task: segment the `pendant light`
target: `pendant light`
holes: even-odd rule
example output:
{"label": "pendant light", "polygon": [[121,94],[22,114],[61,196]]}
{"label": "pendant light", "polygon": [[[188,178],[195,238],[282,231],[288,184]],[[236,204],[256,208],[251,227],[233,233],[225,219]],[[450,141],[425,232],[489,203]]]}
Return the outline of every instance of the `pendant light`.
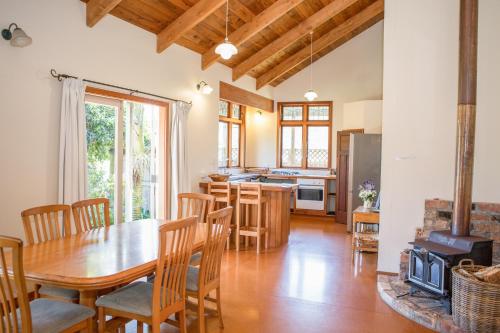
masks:
{"label": "pendant light", "polygon": [[226,36],[223,43],[219,44],[215,49],[215,53],[221,56],[224,60],[228,60],[229,59],[234,55],[238,53],[238,51],[235,45],[231,43],[228,39],[228,29],[229,7],[229,0],[226,3],[226,29],[225,27]]}
{"label": "pendant light", "polygon": [[304,95],[305,98],[309,101],[314,101],[318,96],[316,92],[312,89],[312,74],[313,54],[313,36],[312,38],[313,33],[311,30],[310,35],[310,88]]}

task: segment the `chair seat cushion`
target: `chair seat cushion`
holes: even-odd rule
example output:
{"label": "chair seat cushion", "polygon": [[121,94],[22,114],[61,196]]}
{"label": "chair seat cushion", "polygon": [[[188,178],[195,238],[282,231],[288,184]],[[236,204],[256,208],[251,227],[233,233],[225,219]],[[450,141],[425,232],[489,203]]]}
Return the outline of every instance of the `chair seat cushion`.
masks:
{"label": "chair seat cushion", "polygon": [[[30,302],[30,306],[31,312],[33,333],[49,333],[60,332],[73,326],[95,315],[95,311],[88,307],[82,305],[47,299],[40,298]],[[19,314],[17,318],[21,318]]]}
{"label": "chair seat cushion", "polygon": [[59,287],[48,285],[42,285],[40,289],[39,290],[39,294],[59,298],[71,300],[79,300],[79,291],[77,290],[67,289]]}
{"label": "chair seat cushion", "polygon": [[199,267],[189,266],[188,268],[186,285],[186,289],[190,291],[198,291],[198,283],[199,271]]}
{"label": "chair seat cushion", "polygon": [[201,263],[202,256],[202,252],[198,252],[194,254],[190,257],[189,265],[194,266],[199,266]]}
{"label": "chair seat cushion", "polygon": [[110,293],[106,295],[99,297],[96,302],[96,306],[109,308],[123,311],[145,316],[152,316],[152,304],[153,284],[151,283],[141,281],[137,281]]}

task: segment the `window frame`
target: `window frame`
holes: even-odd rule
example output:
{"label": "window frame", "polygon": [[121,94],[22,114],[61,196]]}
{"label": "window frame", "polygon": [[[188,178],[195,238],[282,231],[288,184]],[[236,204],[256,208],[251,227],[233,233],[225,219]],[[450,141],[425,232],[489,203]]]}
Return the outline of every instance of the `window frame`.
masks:
{"label": "window frame", "polygon": [[[218,118],[218,123],[222,122],[227,123],[227,153],[228,159],[225,166],[220,166],[217,160],[218,168],[240,168],[244,166],[245,156],[245,119],[246,107],[241,104],[222,99],[219,99],[219,103],[224,102],[228,104],[228,113],[227,117],[219,115]],[[232,146],[232,128],[233,124],[237,124],[240,126],[239,131],[239,138],[238,163],[235,165],[233,165],[231,156]],[[239,119],[233,118],[233,105],[238,105],[239,107],[240,116]]]}
{"label": "window frame", "polygon": [[[333,101],[319,101],[317,102],[278,102],[277,136],[277,148],[276,159],[278,168],[297,169],[309,169],[324,170],[331,169],[332,165],[332,138],[333,116]],[[328,162],[327,167],[321,168],[308,166],[308,131],[310,127],[314,127],[316,126],[321,126],[328,127]],[[293,167],[283,166],[282,159],[282,128],[285,126],[302,126],[302,162],[300,167]],[[309,108],[313,106],[327,106],[329,110],[328,113],[329,120],[309,120]],[[284,107],[296,107],[298,106],[302,107],[302,120],[283,120],[283,111]]]}
{"label": "window frame", "polygon": [[[170,134],[169,130],[170,118],[170,104],[160,100],[122,93],[115,91],[98,88],[91,86],[87,86],[85,90],[85,102],[103,104],[118,107],[117,112],[117,117],[121,118],[123,115],[123,103],[127,101],[139,103],[155,105],[159,107],[160,111],[159,126],[160,144],[163,148],[160,153],[159,166],[161,171],[158,183],[161,184],[158,189],[158,194],[160,198],[159,207],[159,218],[167,220],[171,213],[171,197],[170,193],[171,189],[171,183],[170,174],[171,170],[170,157],[170,143],[169,138]],[[122,184],[123,171],[118,163],[119,170],[115,174],[115,203],[114,207],[121,207],[122,203],[123,195],[122,191],[116,191],[118,184]],[[117,121],[119,126],[115,128],[116,141],[115,142],[115,148],[117,152],[123,153],[122,149],[116,149],[119,147],[123,148],[124,143],[120,133],[123,131],[123,122]],[[115,212],[115,218],[121,223],[125,222],[122,213],[121,208]]]}

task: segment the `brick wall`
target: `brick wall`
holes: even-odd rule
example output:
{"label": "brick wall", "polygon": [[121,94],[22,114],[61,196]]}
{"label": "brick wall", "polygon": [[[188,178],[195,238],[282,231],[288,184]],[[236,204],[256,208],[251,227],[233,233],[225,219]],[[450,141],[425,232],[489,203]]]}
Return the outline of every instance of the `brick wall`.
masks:
{"label": "brick wall", "polygon": [[[493,247],[493,264],[500,264],[500,204],[494,203],[473,203],[471,219],[471,235],[484,237],[494,240]],[[439,199],[433,199],[431,200],[426,200],[425,204],[424,225],[422,229],[417,230],[417,237],[428,237],[431,231],[438,230],[450,229],[453,202]]]}

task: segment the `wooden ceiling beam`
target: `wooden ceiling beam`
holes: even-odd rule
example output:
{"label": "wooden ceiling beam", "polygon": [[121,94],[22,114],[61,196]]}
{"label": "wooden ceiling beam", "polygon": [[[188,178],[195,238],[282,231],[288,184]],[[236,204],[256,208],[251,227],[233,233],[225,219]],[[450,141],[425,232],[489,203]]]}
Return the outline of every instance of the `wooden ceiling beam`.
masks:
{"label": "wooden ceiling beam", "polygon": [[[250,21],[239,28],[228,36],[229,41],[236,46],[238,46],[245,42],[281,17],[296,6],[305,0],[277,0],[275,3],[257,15]],[[219,55],[215,54],[215,49],[219,43],[217,43],[202,55],[202,69],[205,70],[219,59]],[[220,43],[223,42],[224,39],[220,39]]]}
{"label": "wooden ceiling beam", "polygon": [[255,16],[255,14],[249,8],[244,5],[238,0],[230,0],[230,11],[237,15],[238,17],[246,23],[252,20]]}
{"label": "wooden ceiling beam", "polygon": [[335,16],[359,0],[335,0],[303,21],[287,32],[233,68],[232,73],[232,80],[235,81],[278,52],[284,49],[319,26]]}
{"label": "wooden ceiling beam", "polygon": [[[356,15],[350,18],[313,42],[313,54],[317,53],[340,40],[365,24],[377,16],[383,13],[384,9],[384,4],[383,0],[378,0]],[[287,58],[267,72],[258,77],[256,81],[256,88],[259,89],[273,81],[310,58],[310,47],[308,46]]]}
{"label": "wooden ceiling beam", "polygon": [[92,27],[96,25],[99,21],[119,4],[123,0],[89,0],[86,5],[86,23],[88,27]]}
{"label": "wooden ceiling beam", "polygon": [[201,0],[187,10],[174,21],[162,30],[157,36],[157,52],[161,53],[170,46],[178,39],[182,37],[183,35],[205,19],[224,4],[227,0]]}

